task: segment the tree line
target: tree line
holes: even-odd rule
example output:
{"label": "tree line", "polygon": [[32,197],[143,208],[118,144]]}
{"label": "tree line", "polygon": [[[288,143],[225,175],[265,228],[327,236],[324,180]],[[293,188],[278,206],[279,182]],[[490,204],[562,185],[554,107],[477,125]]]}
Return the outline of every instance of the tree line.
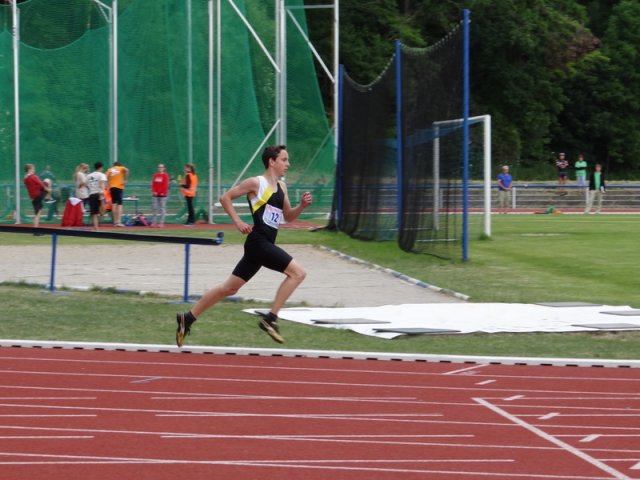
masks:
{"label": "tree line", "polygon": [[[611,178],[631,179],[640,177],[640,40],[640,3],[636,0],[420,0],[340,0],[340,60],[351,77],[366,85],[379,75],[393,53],[393,40],[398,39],[408,46],[426,47],[437,42],[459,23],[465,8],[471,11],[471,115],[492,114],[494,164],[511,164],[519,178],[544,178],[553,174],[554,152],[564,151],[572,163],[582,152],[590,164],[601,162]],[[324,50],[330,51],[328,25],[310,23],[311,31]]]}

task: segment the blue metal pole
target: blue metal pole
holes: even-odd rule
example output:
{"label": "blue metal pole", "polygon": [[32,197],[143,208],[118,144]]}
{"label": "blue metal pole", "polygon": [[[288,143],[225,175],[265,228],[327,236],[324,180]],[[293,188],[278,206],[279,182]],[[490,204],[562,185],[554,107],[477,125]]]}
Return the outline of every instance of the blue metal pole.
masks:
{"label": "blue metal pole", "polygon": [[54,293],[55,287],[55,267],[56,263],[57,241],[57,234],[53,233],[52,236],[52,252],[51,263],[50,276],[49,291]]}
{"label": "blue metal pole", "polygon": [[469,186],[468,188],[469,176],[469,102],[470,98],[469,87],[469,35],[470,11],[466,8],[463,12],[463,223],[462,246],[462,259],[465,263],[468,259],[468,237],[469,235],[468,228]]}
{"label": "blue metal pole", "polygon": [[183,299],[184,303],[188,303],[189,299],[189,277],[190,255],[190,243],[185,243],[185,269],[184,290]]}
{"label": "blue metal pole", "polygon": [[402,71],[401,44],[399,40],[395,40],[396,70],[396,139],[397,185],[397,224],[396,228],[399,235],[402,224],[402,217],[404,212],[403,189],[403,145],[402,136],[403,132],[402,123],[403,118],[402,99]]}

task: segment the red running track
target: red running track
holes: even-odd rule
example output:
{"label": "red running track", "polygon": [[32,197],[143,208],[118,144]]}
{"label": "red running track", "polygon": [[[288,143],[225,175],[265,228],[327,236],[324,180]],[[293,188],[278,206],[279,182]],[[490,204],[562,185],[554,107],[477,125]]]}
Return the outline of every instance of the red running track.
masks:
{"label": "red running track", "polygon": [[300,479],[311,480],[450,479],[640,479],[640,369],[432,363],[357,360],[23,348],[0,348],[0,476],[3,480],[72,479]]}

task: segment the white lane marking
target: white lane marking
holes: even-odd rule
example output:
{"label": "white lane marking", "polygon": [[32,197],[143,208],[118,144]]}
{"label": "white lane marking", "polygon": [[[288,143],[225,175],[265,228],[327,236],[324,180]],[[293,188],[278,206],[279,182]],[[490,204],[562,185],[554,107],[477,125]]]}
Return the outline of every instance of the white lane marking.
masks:
{"label": "white lane marking", "polygon": [[49,436],[43,435],[45,436],[32,436],[34,435],[26,436],[21,436],[18,435],[14,436],[0,436],[0,439],[5,440],[17,439],[18,440],[30,439],[31,440],[48,440],[53,439],[57,440],[62,439],[92,439],[96,437],[92,436],[55,436],[53,435]]}
{"label": "white lane marking", "polygon": [[547,414],[539,417],[538,416],[539,420],[548,420],[556,417],[561,414],[558,412],[551,412]]}
{"label": "white lane marking", "polygon": [[[433,390],[442,391],[460,391],[469,392],[470,387],[445,387],[441,385],[430,386],[375,383],[321,382],[295,380],[286,380],[287,385],[333,386],[355,388],[377,388],[400,389],[409,389],[429,391]],[[283,380],[277,380],[215,377],[174,377],[164,376],[163,379],[168,380],[214,382],[219,383],[224,382],[240,384],[270,384],[283,385]],[[66,391],[85,391],[96,392],[105,391],[121,393],[163,393],[168,395],[172,392],[154,392],[131,390],[109,390],[74,388],[66,388],[0,385],[0,388],[47,390]],[[0,373],[13,373],[24,375],[76,376],[80,377],[131,378],[132,375],[111,374],[65,373],[48,373],[33,371],[0,371]],[[538,390],[520,390],[525,393],[586,394],[608,396],[600,398],[627,399],[640,399],[640,395],[622,394],[618,395],[610,392],[592,392],[570,391]],[[490,392],[513,392],[514,388],[496,388],[492,389],[483,389],[483,394]],[[506,399],[506,400],[523,398],[524,394],[520,394]],[[536,400],[536,397],[528,397]]]}
{"label": "white lane marking", "polygon": [[97,414],[1,414],[0,418],[8,417],[9,418],[67,418],[72,417],[70,418],[85,417],[97,417]]}
{"label": "white lane marking", "polygon": [[476,385],[482,386],[483,385],[487,385],[496,382],[496,380],[487,380],[480,382],[476,383]]}
{"label": "white lane marking", "polygon": [[443,373],[442,375],[457,375],[462,373],[467,374],[472,373],[476,373],[472,371],[488,366],[488,364],[479,364],[469,367],[455,370]]}
{"label": "white lane marking", "polygon": [[159,376],[152,376],[154,377],[149,377],[137,380],[134,380],[129,383],[131,383],[135,384],[142,383],[148,383],[154,381],[163,379],[163,377]]}
{"label": "white lane marking", "polygon": [[501,416],[524,428],[534,434],[570,453],[611,475],[615,478],[621,480],[631,480],[628,476],[595,458],[576,448],[550,435],[534,426],[496,406],[480,398],[474,398],[474,400]]}

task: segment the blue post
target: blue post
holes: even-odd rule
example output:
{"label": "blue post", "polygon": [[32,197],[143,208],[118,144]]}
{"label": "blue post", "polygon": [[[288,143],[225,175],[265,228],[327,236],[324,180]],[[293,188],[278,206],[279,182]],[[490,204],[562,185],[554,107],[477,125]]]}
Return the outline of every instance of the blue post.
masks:
{"label": "blue post", "polygon": [[398,235],[402,226],[402,216],[404,212],[403,191],[403,146],[402,135],[403,131],[402,124],[403,119],[402,98],[402,71],[401,48],[401,42],[395,39],[396,73],[396,139],[397,185],[397,225],[396,227]]}
{"label": "blue post", "polygon": [[185,272],[184,287],[183,302],[188,304],[189,298],[189,276],[190,254],[190,243],[185,243]]}
{"label": "blue post", "polygon": [[52,254],[51,261],[50,278],[49,291],[54,293],[55,289],[55,267],[56,263],[57,241],[57,234],[53,232],[52,237]]}
{"label": "blue post", "polygon": [[470,11],[466,8],[463,12],[463,221],[462,244],[462,259],[465,263],[468,259],[468,222],[469,192],[468,181],[469,183],[469,101],[470,97],[469,88],[469,37]]}

